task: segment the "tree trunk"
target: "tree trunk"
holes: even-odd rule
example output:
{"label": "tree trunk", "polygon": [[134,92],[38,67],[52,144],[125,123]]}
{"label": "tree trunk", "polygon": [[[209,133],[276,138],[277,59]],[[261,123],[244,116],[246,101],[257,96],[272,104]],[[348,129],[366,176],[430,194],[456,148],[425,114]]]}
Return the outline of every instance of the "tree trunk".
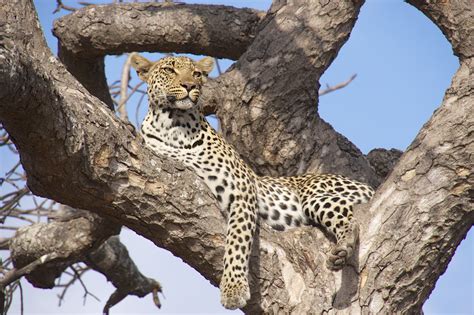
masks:
{"label": "tree trunk", "polygon": [[[337,274],[324,268],[325,257],[330,248],[330,242],[320,230],[309,227],[282,233],[260,227],[251,259],[251,300],[244,310],[248,314],[263,313],[419,313],[440,274],[444,271],[457,246],[474,222],[473,201],[473,177],[474,81],[474,21],[471,0],[454,1],[410,1],[438,25],[451,43],[461,63],[442,104],[403,155],[391,174],[381,185],[371,203],[356,210],[355,216],[361,225],[359,250],[351,264]],[[179,164],[152,153],[103,103],[93,96],[52,56],[43,39],[32,3],[28,0],[0,1],[0,120],[11,136],[21,155],[21,161],[28,175],[28,185],[34,193],[74,207],[89,210],[117,224],[125,225],[180,257],[216,285],[219,281],[223,256],[225,221],[209,191],[191,171]],[[276,1],[258,25],[255,37],[233,68],[213,82],[203,98],[213,104],[209,110],[216,110],[222,122],[223,134],[260,174],[294,174],[309,171],[337,172],[375,184],[382,181],[360,151],[344,137],[338,134],[317,115],[318,80],[348,37],[359,12],[362,1]],[[187,7],[188,19],[202,15],[196,6],[180,5],[145,11],[150,15],[175,12]],[[140,5],[128,4],[130,14],[143,14]],[[166,39],[176,42],[181,52],[188,52],[177,36]],[[130,32],[144,27],[132,19],[129,24]],[[219,57],[218,49],[209,48],[205,53]],[[137,38],[131,49],[145,49]],[[115,34],[113,43],[122,43],[121,34]],[[78,13],[88,17],[89,7]],[[217,17],[211,16],[207,22],[211,25]],[[215,6],[216,11],[229,9]],[[106,48],[101,54],[111,53]]]}

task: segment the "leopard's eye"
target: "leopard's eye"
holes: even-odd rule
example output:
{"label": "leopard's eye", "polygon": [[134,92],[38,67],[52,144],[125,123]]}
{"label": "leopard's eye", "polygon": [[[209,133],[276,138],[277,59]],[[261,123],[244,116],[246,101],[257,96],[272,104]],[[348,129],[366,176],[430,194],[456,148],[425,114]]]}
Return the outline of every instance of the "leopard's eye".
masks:
{"label": "leopard's eye", "polygon": [[162,70],[166,73],[170,74],[174,74],[176,73],[174,69],[172,67],[166,66],[161,68],[163,69]]}
{"label": "leopard's eye", "polygon": [[194,71],[193,74],[194,77],[199,78],[202,76],[202,73],[198,71]]}

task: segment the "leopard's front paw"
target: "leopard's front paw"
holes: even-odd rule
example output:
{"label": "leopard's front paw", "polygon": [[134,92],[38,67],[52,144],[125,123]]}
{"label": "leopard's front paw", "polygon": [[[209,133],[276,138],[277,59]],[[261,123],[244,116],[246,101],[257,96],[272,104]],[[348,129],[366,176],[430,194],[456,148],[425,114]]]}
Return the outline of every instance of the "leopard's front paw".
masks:
{"label": "leopard's front paw", "polygon": [[247,303],[250,298],[250,291],[249,286],[247,281],[242,279],[238,279],[231,281],[223,281],[220,286],[221,294],[221,302],[224,307],[228,309],[236,309],[244,307]]}
{"label": "leopard's front paw", "polygon": [[348,260],[352,257],[354,247],[345,243],[341,244],[338,244],[332,249],[326,262],[327,268],[331,270],[336,271],[341,270],[346,264]]}
{"label": "leopard's front paw", "polygon": [[359,227],[357,223],[353,223],[347,234],[345,238],[336,244],[332,249],[326,262],[326,265],[328,269],[335,271],[341,270],[347,263],[352,256],[353,256],[355,247],[358,239],[359,233]]}

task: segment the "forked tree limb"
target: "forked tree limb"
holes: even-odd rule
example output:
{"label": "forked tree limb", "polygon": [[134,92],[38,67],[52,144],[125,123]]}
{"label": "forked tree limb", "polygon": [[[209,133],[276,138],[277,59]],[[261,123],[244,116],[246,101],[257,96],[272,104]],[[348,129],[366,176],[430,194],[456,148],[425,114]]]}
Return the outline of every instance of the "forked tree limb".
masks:
{"label": "forked tree limb", "polygon": [[222,132],[225,138],[237,148],[242,156],[259,174],[274,175],[291,175],[309,172],[336,172],[377,186],[381,181],[358,148],[319,117],[317,111],[318,101],[319,79],[348,38],[358,16],[363,1],[274,1],[263,22],[261,30],[252,43],[233,68],[217,79],[220,85],[225,86],[225,92],[216,111],[222,124]]}
{"label": "forked tree limb", "polygon": [[[11,1],[1,0],[0,18],[8,27],[0,29],[0,82],[5,89],[0,90],[0,119],[19,149],[30,187],[33,192],[79,208],[84,208],[127,226],[162,247],[171,251],[196,269],[214,284],[218,283],[221,270],[225,222],[208,190],[191,171],[176,163],[154,155],[96,98],[91,96],[49,53],[44,42],[30,0]],[[252,259],[252,299],[245,309],[247,313],[261,312],[306,313],[343,311],[347,312],[374,313],[419,312],[440,273],[445,269],[456,247],[474,222],[472,204],[473,182],[472,169],[473,99],[472,58],[464,58],[441,107],[424,127],[365,211],[356,213],[361,228],[359,257],[338,274],[324,268],[324,257],[330,246],[329,240],[318,230],[310,227],[281,233],[261,228]],[[272,8],[271,14],[292,13],[293,5],[282,2]],[[325,37],[335,34],[325,31],[320,34],[320,45],[340,49],[333,40]],[[254,78],[247,83],[254,99],[260,96]],[[345,35],[353,23],[354,16],[341,24]],[[464,41],[472,41],[472,33],[462,32]],[[299,109],[291,119],[300,119],[305,110]],[[259,49],[249,51],[244,63],[251,62],[249,55],[258,53]],[[336,56],[323,49],[323,55],[330,59]],[[342,163],[337,155],[331,158],[336,164]],[[320,26],[308,25],[317,34]],[[280,19],[268,22],[276,28]],[[458,29],[467,26],[456,19]],[[283,110],[275,110],[271,115],[284,114]],[[272,61],[252,59],[258,64]],[[25,29],[30,40],[23,41]],[[322,19],[331,25],[338,19],[328,20]],[[357,9],[351,8],[348,14],[356,14]],[[267,80],[262,72],[262,85]],[[468,3],[456,2],[460,7]],[[316,58],[314,68],[320,61]],[[472,10],[468,5],[464,10]]]}

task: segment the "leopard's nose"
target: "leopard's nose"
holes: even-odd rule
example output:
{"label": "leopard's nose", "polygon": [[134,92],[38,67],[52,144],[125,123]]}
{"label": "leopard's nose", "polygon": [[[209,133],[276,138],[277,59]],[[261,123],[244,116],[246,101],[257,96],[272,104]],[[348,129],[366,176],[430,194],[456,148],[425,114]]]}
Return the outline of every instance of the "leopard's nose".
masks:
{"label": "leopard's nose", "polygon": [[189,92],[197,87],[196,86],[194,83],[188,82],[184,82],[182,83],[181,84],[182,88],[183,87]]}

